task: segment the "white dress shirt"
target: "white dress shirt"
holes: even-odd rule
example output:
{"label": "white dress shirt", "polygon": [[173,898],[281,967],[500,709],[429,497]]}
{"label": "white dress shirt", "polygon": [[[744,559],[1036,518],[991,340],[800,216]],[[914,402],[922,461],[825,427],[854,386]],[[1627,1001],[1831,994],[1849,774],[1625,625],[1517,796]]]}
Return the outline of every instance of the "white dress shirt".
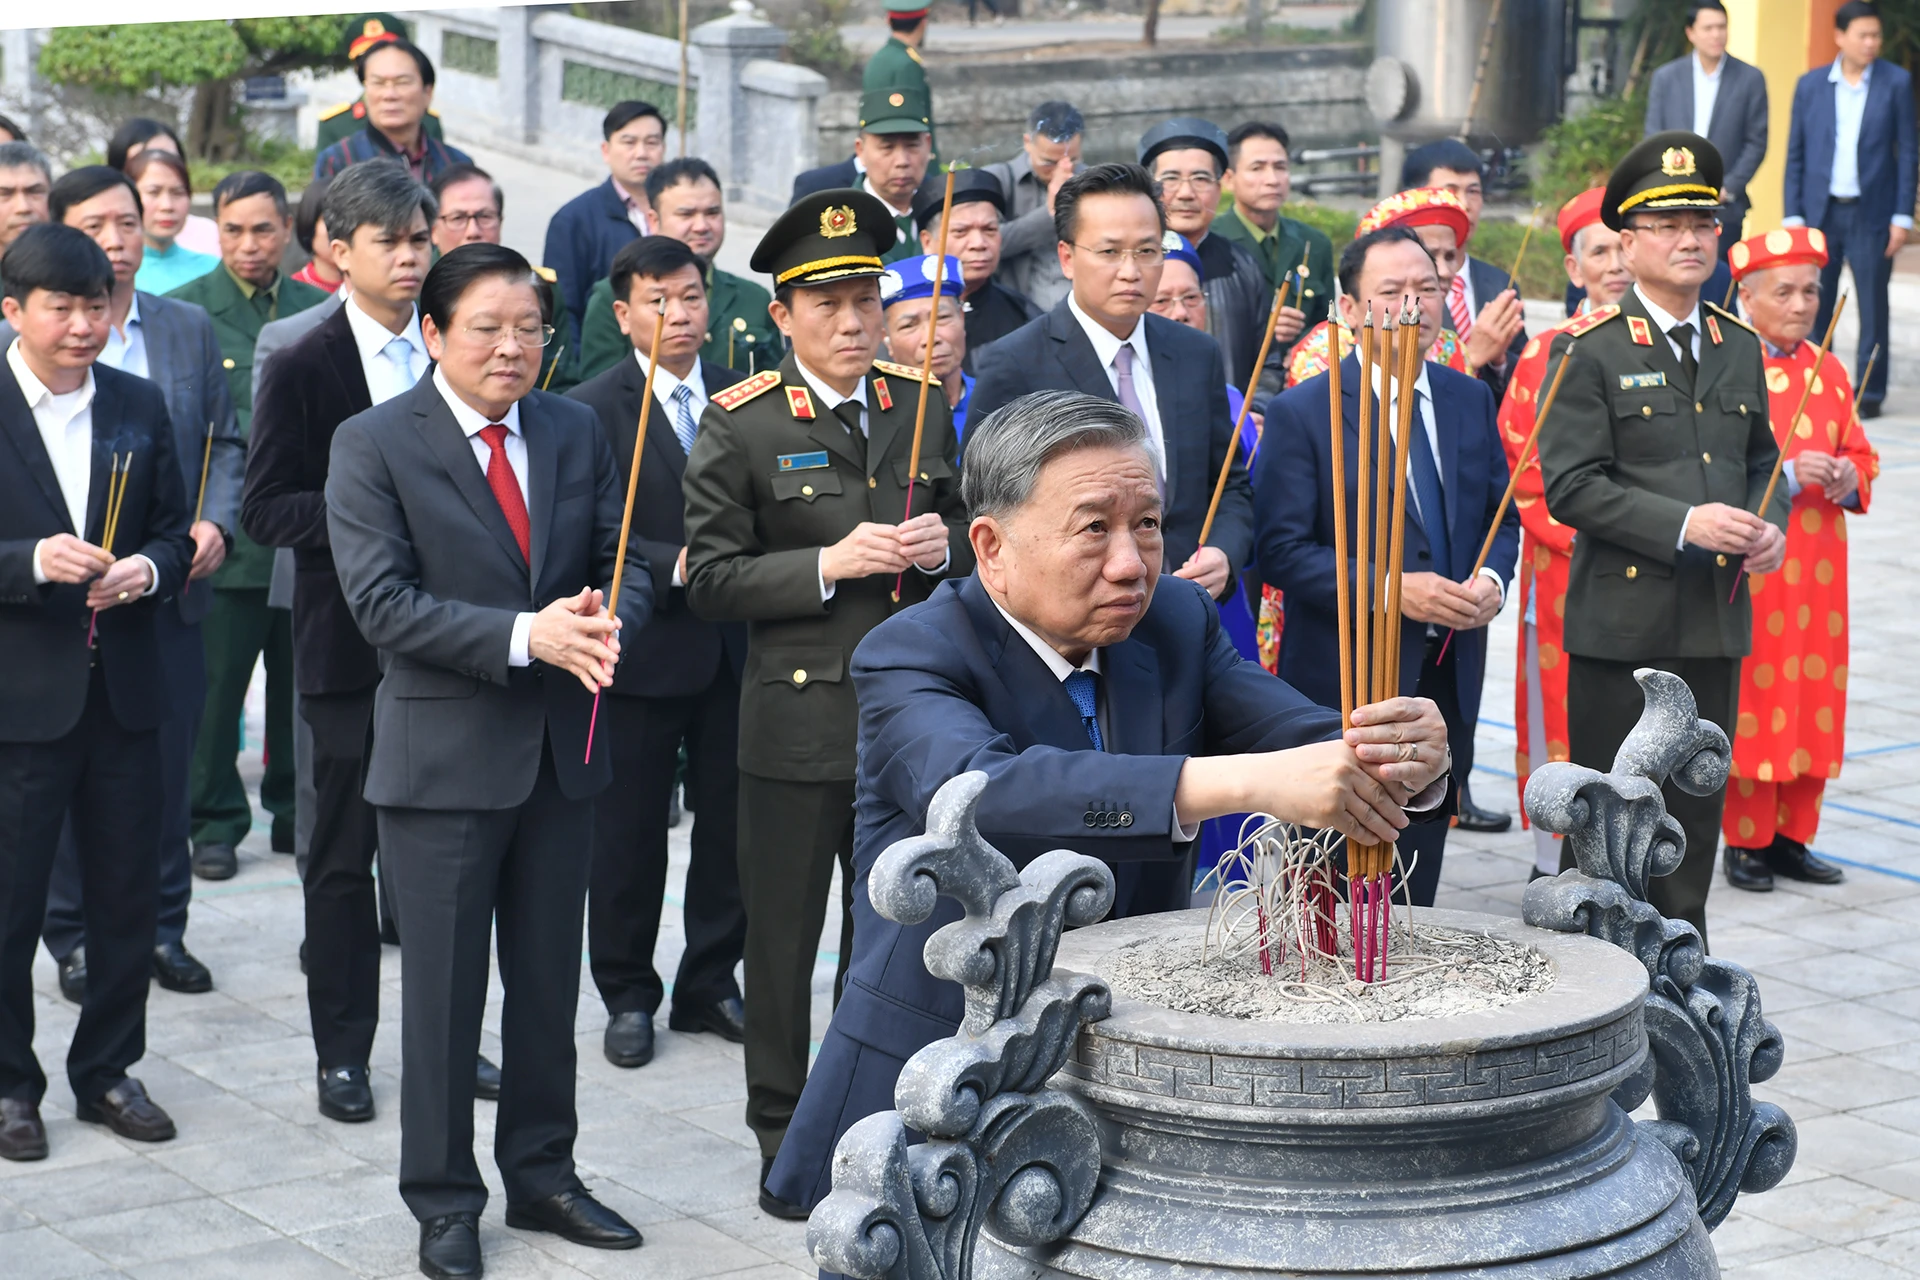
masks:
{"label": "white dress shirt", "polygon": [[[1442,455],[1429,378],[1427,362],[1423,360],[1415,383],[1416,405],[1443,489],[1445,483],[1444,472],[1438,464]],[[1398,420],[1396,404],[1398,385],[1396,380],[1385,394],[1383,411],[1388,415],[1389,433],[1398,441],[1393,429]],[[1494,583],[1503,606],[1506,593],[1505,583],[1492,568],[1482,567],[1478,574]],[[1425,518],[1420,509],[1418,491],[1409,478],[1408,494],[1424,527]],[[1374,382],[1376,402],[1380,402],[1382,370],[1376,369]]]}
{"label": "white dress shirt", "polygon": [[381,404],[412,389],[429,364],[416,306],[405,330],[397,335],[362,309],[357,298],[351,297],[343,304],[373,405]]}
{"label": "white dress shirt", "polygon": [[1706,138],[1726,63],[1724,53],[1712,72],[1705,70],[1701,55],[1696,51],[1690,59],[1692,74],[1693,102],[1693,132]]}
{"label": "white dress shirt", "polygon": [[[469,442],[484,478],[490,464],[493,449],[478,433],[493,422],[459,398],[446,381],[442,370],[435,368],[432,382],[452,413],[458,426]],[[516,403],[501,422],[508,430],[504,450],[530,517],[531,513],[528,488],[528,456]],[[531,612],[521,612],[516,617],[510,639],[509,666],[524,667],[530,665],[529,643],[531,626],[535,615]]]}
{"label": "white dress shirt", "polygon": [[[689,390],[689,408],[697,424],[709,400],[704,384],[702,361],[696,356],[691,371],[683,381],[662,365],[653,376],[653,390],[660,410],[667,414],[667,425],[671,432],[675,411],[672,398],[683,383]],[[649,367],[646,355],[635,347],[634,356],[644,379]],[[670,577],[670,586],[685,587],[677,560]]]}
{"label": "white dress shirt", "polygon": [[143,378],[150,376],[143,326],[139,312],[138,291],[133,296],[123,329],[110,326],[106,344],[98,358],[99,362],[119,371]]}
{"label": "white dress shirt", "polygon": [[[1690,353],[1697,362],[1701,350],[1702,330],[1701,310],[1697,297],[1692,311],[1684,318],[1673,316],[1649,300],[1636,282],[1632,290],[1649,316],[1667,339],[1669,348],[1677,359],[1684,360],[1687,353],[1683,353],[1679,340],[1673,338],[1671,331],[1677,324],[1686,323],[1692,326]],[[1686,532],[1693,507],[1689,505],[1675,549],[1683,549],[1687,541]]]}
{"label": "white dress shirt", "polygon": [[1872,68],[1871,64],[1864,68],[1858,84],[1849,84],[1843,73],[1841,59],[1836,57],[1830,69],[1828,79],[1834,86],[1836,134],[1833,163],[1829,181],[1829,195],[1845,199],[1857,198],[1862,193],[1859,182],[1858,149],[1859,137],[1869,94]]}
{"label": "white dress shirt", "polygon": [[[895,206],[873,186],[871,179],[862,167],[862,188],[881,202],[895,219],[911,216],[911,208],[900,208]],[[903,244],[907,242],[907,232],[896,224],[896,244]]]}
{"label": "white dress shirt", "polygon": [[1069,310],[1087,336],[1116,396],[1119,392],[1119,374],[1114,362],[1121,346],[1131,347],[1134,354],[1132,376],[1135,392],[1145,416],[1150,440],[1163,486],[1167,475],[1167,449],[1154,383],[1144,315],[1138,319],[1130,335],[1122,341],[1083,311],[1071,292],[1068,296]]}
{"label": "white dress shirt", "polygon": [[[52,465],[74,533],[84,540],[92,476],[93,428],[92,406],[96,385],[90,368],[81,387],[70,393],[54,393],[27,366],[17,337],[7,350],[7,363],[31,412]],[[40,564],[43,540],[35,545],[31,566],[34,583],[44,585],[50,581]],[[146,566],[149,582],[140,595],[149,594],[157,584],[157,569],[149,557],[136,555]]]}

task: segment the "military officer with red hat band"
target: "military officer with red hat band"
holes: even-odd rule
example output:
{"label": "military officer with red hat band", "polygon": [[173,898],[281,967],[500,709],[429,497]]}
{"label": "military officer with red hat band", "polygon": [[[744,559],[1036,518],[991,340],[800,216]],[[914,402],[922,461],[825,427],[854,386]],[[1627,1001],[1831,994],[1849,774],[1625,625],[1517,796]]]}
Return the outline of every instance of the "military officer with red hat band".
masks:
{"label": "military officer with red hat band", "polygon": [[1879,461],[1854,411],[1851,381],[1840,361],[1808,340],[1820,307],[1820,270],[1828,260],[1824,234],[1815,227],[1775,229],[1737,243],[1728,254],[1746,311],[1764,344],[1772,423],[1785,455],[1781,482],[1792,502],[1781,571],[1753,578],[1753,653],[1744,665],[1724,825],[1726,878],[1733,887],[1769,891],[1775,876],[1831,885],[1844,879],[1842,868],[1810,852],[1826,783],[1839,774],[1843,757],[1848,662],[1847,516],[1866,514]]}

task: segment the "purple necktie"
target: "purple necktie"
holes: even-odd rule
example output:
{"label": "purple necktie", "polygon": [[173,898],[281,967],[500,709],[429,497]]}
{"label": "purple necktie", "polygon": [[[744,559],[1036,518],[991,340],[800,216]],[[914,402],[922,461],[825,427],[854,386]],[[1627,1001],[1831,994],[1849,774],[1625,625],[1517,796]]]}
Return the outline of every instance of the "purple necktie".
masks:
{"label": "purple necktie", "polygon": [[1135,354],[1130,345],[1122,345],[1115,354],[1114,363],[1117,376],[1117,395],[1121,404],[1145,422],[1144,409],[1135,389],[1133,374]]}

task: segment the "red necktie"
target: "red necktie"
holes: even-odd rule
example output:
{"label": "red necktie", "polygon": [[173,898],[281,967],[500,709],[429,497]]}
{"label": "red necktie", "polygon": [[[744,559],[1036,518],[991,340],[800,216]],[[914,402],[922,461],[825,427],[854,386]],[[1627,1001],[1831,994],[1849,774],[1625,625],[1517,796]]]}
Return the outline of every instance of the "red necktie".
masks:
{"label": "red necktie", "polygon": [[530,561],[530,522],[525,502],[505,449],[508,428],[501,424],[488,424],[479,434],[491,450],[486,475],[489,485],[516,540],[524,560]]}
{"label": "red necktie", "polygon": [[1469,336],[1473,322],[1465,297],[1466,280],[1463,275],[1457,275],[1453,278],[1448,295],[1448,306],[1453,328],[1458,337],[1463,341]]}

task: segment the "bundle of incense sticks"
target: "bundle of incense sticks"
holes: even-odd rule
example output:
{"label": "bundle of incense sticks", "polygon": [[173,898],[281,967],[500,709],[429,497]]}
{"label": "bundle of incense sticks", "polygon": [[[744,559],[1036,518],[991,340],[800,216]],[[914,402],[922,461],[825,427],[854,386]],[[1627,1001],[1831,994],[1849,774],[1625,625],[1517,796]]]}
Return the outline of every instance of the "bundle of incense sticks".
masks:
{"label": "bundle of incense sticks", "polygon": [[[124,457],[116,452],[111,455],[109,483],[103,532],[102,546],[111,557],[117,536],[122,505],[124,500],[133,455],[130,450]],[[95,645],[98,612],[96,608],[90,616],[88,639],[89,649]]]}
{"label": "bundle of incense sticks", "polygon": [[[1361,385],[1358,392],[1355,520],[1349,531],[1344,483],[1333,484],[1336,563],[1340,566],[1337,599],[1343,728],[1351,728],[1353,709],[1396,696],[1399,691],[1402,569],[1405,549],[1405,513],[1414,395],[1392,396],[1393,423],[1388,422],[1390,388],[1410,388],[1417,377],[1421,352],[1418,309],[1410,302],[1377,325],[1369,302],[1359,339]],[[1385,976],[1395,859],[1394,844],[1358,844],[1350,840],[1347,849],[1348,893],[1356,978],[1367,983]],[[1335,475],[1345,477],[1345,452],[1340,365],[1334,362],[1329,380],[1332,467]]]}

